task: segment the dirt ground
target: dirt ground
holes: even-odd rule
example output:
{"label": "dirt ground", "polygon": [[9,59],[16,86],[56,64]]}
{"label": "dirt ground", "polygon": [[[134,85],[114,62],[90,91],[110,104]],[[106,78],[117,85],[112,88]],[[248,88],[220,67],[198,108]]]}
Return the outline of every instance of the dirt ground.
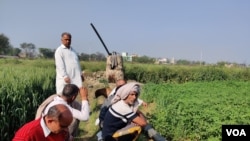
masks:
{"label": "dirt ground", "polygon": [[[84,87],[88,88],[88,96],[91,109],[91,113],[89,121],[85,122],[80,122],[80,130],[79,137],[75,138],[74,141],[97,141],[96,135],[98,128],[99,127],[94,125],[96,124],[94,124],[98,114],[100,107],[105,99],[104,95],[103,97],[102,95],[97,98],[96,99],[95,92],[100,89],[105,89],[106,87],[110,87],[110,89],[113,89],[115,87],[115,83],[103,83],[103,81],[101,81],[105,78],[100,75],[100,77],[96,77],[96,75],[92,75],[94,76],[86,76],[83,85]],[[78,94],[77,100],[79,101],[81,100],[79,95]]]}

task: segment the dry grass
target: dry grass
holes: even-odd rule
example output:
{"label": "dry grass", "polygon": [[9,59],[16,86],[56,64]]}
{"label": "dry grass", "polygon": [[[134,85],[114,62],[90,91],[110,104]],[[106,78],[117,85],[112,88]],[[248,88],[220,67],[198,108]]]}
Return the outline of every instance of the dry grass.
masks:
{"label": "dry grass", "polygon": [[[104,101],[105,98],[102,96],[95,98],[95,91],[101,88],[105,88],[106,87],[105,84],[99,82],[99,80],[90,79],[86,79],[88,80],[85,80],[83,85],[88,88],[88,93],[89,101],[91,109],[91,114],[89,120],[86,122],[80,122],[79,130],[79,136],[74,139],[77,141],[95,141],[97,140],[96,135],[99,129],[99,128],[100,127],[95,125],[95,120],[98,118],[99,114],[100,107]],[[110,88],[114,88],[115,86],[115,84],[111,83],[109,84]],[[78,94],[77,100],[79,101],[81,100],[79,95]]]}

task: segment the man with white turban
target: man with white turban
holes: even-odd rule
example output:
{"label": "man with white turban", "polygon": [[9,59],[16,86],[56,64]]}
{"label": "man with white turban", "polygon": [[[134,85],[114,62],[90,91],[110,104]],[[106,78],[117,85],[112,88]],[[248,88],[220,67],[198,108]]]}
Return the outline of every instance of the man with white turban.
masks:
{"label": "man with white turban", "polygon": [[141,127],[148,133],[149,137],[154,139],[156,141],[166,141],[163,137],[158,134],[147,122],[146,119],[142,113],[137,109],[139,104],[138,99],[138,98],[140,94],[140,87],[139,83],[133,82],[124,85],[118,89],[115,96],[112,100],[111,103],[112,104],[106,114],[104,118],[103,126],[102,131],[102,135],[104,140],[110,139],[115,132],[120,129],[123,128],[129,124],[133,123]]}

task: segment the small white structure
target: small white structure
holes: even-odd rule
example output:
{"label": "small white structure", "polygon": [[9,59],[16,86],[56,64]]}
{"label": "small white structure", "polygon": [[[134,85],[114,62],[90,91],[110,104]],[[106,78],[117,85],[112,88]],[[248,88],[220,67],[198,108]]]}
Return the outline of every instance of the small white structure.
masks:
{"label": "small white structure", "polygon": [[167,64],[167,58],[162,58],[158,60],[160,64]]}
{"label": "small white structure", "polygon": [[124,61],[128,61],[132,62],[132,56],[129,56],[127,52],[122,52],[122,57]]}
{"label": "small white structure", "polygon": [[170,62],[170,64],[175,64],[176,63],[174,57],[173,57]]}

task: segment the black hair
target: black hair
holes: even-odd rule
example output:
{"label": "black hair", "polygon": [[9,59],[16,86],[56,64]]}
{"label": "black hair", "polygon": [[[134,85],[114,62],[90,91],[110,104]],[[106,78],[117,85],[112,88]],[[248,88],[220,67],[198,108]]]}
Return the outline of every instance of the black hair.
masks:
{"label": "black hair", "polygon": [[70,98],[77,95],[79,92],[79,88],[74,84],[66,84],[64,87],[63,92],[62,90],[62,95],[68,98]]}
{"label": "black hair", "polygon": [[67,35],[71,38],[72,37],[70,33],[68,32],[63,32],[61,35],[62,38],[64,35]]}

